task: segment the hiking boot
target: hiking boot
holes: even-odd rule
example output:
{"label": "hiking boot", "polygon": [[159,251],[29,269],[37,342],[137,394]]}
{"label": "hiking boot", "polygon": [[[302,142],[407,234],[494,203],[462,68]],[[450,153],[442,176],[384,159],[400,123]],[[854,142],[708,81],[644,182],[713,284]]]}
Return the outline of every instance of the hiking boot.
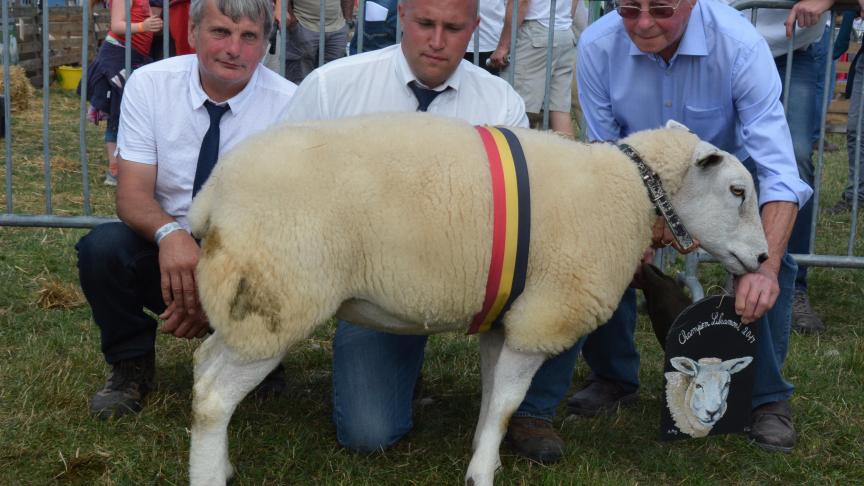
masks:
{"label": "hiking boot", "polygon": [[521,417],[513,416],[510,420],[504,440],[508,447],[516,454],[543,464],[552,464],[558,462],[562,459],[564,443],[550,422],[545,420],[531,417]]}
{"label": "hiking boot", "polygon": [[793,450],[796,440],[796,433],[794,429],[792,418],[792,412],[788,402],[784,400],[761,405],[753,410],[751,418],[752,422],[749,437],[758,446],[769,451],[789,453]]}
{"label": "hiking boot", "polygon": [[638,390],[630,391],[621,384],[598,378],[593,378],[579,391],[573,394],[568,401],[568,409],[570,414],[587,417],[591,417],[603,414],[609,415],[615,413],[619,408],[635,402],[638,398]]}
{"label": "hiking boot", "polygon": [[112,372],[103,389],[92,396],[89,405],[91,414],[100,419],[118,418],[131,413],[136,413],[141,410],[144,398],[153,386],[155,353],[151,351],[148,355],[117,362],[112,365]]}
{"label": "hiking boot", "polygon": [[845,213],[850,212],[852,208],[852,203],[844,198],[841,198],[835,205],[825,210],[828,215],[839,215]]}
{"label": "hiking boot", "polygon": [[811,307],[806,291],[800,290],[794,290],[792,306],[792,328],[801,333],[817,333],[825,330],[825,326],[822,320]]}
{"label": "hiking boot", "polygon": [[285,376],[285,367],[280,363],[276,368],[267,375],[264,379],[252,392],[255,399],[259,401],[267,400],[276,398],[282,395],[287,390],[287,382]]}

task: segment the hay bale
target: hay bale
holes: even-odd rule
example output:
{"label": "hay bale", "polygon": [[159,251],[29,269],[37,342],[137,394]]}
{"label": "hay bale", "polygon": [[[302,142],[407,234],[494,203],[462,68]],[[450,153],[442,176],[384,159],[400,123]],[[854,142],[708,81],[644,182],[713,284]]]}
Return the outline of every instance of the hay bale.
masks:
{"label": "hay bale", "polygon": [[[10,109],[14,112],[24,111],[28,109],[35,94],[35,90],[26,75],[25,70],[21,67],[16,65],[12,65],[9,72],[10,80]],[[3,94],[4,84],[2,81],[3,69],[0,65],[0,95]]]}

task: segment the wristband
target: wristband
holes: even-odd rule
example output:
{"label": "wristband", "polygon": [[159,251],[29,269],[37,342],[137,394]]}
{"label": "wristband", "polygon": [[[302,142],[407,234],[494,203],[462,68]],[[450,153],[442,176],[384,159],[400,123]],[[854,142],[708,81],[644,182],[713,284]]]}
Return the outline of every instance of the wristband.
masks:
{"label": "wristband", "polygon": [[154,238],[157,246],[160,244],[161,240],[169,234],[177,230],[183,230],[182,226],[176,221],[172,221],[162,226],[155,231]]}
{"label": "wristband", "polygon": [[139,32],[144,32],[144,27],[143,22],[138,22]]}

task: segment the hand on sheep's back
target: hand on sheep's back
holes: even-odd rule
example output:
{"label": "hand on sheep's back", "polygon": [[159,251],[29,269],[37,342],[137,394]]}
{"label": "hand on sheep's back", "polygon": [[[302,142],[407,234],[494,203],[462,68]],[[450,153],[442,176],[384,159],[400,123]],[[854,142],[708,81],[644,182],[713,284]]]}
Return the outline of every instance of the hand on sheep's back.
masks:
{"label": "hand on sheep's back", "polygon": [[159,261],[161,277],[161,290],[166,309],[159,317],[163,322],[160,332],[172,334],[177,337],[190,339],[206,335],[209,325],[208,319],[201,306],[198,296],[194,275],[194,271],[198,261],[200,249],[192,237],[184,231],[173,231],[161,241],[159,249]]}

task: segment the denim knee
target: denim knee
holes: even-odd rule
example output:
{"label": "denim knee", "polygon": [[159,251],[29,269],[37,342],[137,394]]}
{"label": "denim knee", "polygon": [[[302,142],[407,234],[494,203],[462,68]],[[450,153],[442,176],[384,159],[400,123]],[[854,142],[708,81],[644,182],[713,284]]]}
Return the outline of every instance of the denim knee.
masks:
{"label": "denim knee", "polygon": [[370,452],[381,451],[388,448],[401,439],[411,429],[402,430],[390,421],[386,420],[376,420],[372,417],[367,417],[373,420],[338,421],[337,426],[337,441],[344,447],[353,451],[366,453]]}
{"label": "denim knee", "polygon": [[123,223],[116,222],[114,223],[106,223],[93,228],[90,232],[80,239],[76,246],[78,258],[78,266],[83,285],[85,280],[90,280],[86,277],[101,276],[116,269],[118,259],[122,259],[122,254],[139,245],[136,240],[141,239]]}

